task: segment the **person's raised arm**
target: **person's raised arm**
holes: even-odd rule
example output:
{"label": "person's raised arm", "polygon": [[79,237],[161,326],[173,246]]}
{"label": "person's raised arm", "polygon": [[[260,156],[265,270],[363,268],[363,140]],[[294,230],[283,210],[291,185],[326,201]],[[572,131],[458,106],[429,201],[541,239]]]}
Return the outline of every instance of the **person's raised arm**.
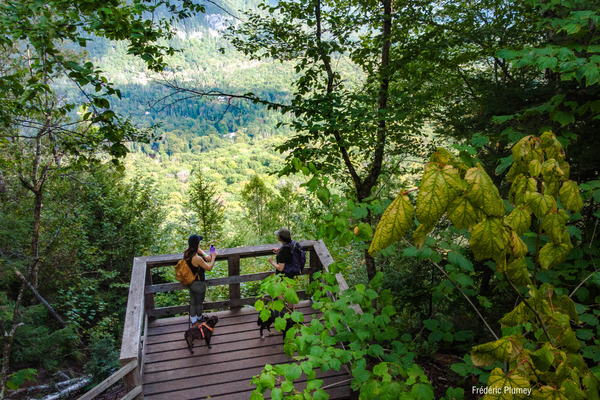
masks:
{"label": "person's raised arm", "polygon": [[192,260],[193,264],[202,268],[206,271],[210,271],[212,270],[217,256],[217,252],[214,252],[209,262],[207,263],[198,255]]}

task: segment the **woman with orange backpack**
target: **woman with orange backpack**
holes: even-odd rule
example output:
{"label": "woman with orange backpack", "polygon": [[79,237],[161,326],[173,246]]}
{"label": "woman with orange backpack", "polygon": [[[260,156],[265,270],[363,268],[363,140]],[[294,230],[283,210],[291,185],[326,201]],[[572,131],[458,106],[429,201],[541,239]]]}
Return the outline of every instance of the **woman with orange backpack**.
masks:
{"label": "woman with orange backpack", "polygon": [[214,265],[217,255],[216,251],[208,255],[198,246],[203,236],[193,235],[188,238],[188,249],[185,250],[183,259],[186,263],[194,277],[194,279],[189,286],[190,294],[190,319],[192,324],[201,319],[203,312],[203,304],[206,292],[205,271],[211,271]]}

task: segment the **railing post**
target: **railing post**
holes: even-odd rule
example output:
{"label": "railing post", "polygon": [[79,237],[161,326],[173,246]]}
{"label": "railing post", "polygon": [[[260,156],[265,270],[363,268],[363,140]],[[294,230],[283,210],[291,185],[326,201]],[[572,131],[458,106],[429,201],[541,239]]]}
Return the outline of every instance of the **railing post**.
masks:
{"label": "railing post", "polygon": [[312,274],[323,269],[323,266],[319,259],[319,257],[315,250],[314,249],[309,251],[309,266],[313,271],[309,276],[309,283],[313,283],[313,279]]}
{"label": "railing post", "polygon": [[[155,302],[154,298],[155,294],[153,293],[148,293],[146,294],[145,295],[145,301],[144,299],[146,314],[150,311],[155,309]],[[146,267],[145,286],[152,286],[152,277],[151,270],[152,269],[147,266]],[[150,317],[150,321],[148,322],[152,322],[157,319],[155,318],[157,317]]]}
{"label": "railing post", "polygon": [[[131,371],[123,377],[125,383],[126,391],[127,393],[133,390],[137,387],[142,385],[142,379],[140,371],[143,366],[140,366],[138,362],[138,365]],[[128,364],[132,360],[128,360],[120,359],[122,367]],[[143,392],[133,398],[136,400],[144,400]]]}
{"label": "railing post", "polygon": [[[240,275],[240,254],[235,254],[237,255],[232,255],[228,257],[228,274],[231,278],[231,276],[236,276]],[[240,283],[234,284],[229,284],[229,300],[236,300],[241,298]],[[236,306],[234,307],[230,307],[231,310],[241,309],[241,306]]]}

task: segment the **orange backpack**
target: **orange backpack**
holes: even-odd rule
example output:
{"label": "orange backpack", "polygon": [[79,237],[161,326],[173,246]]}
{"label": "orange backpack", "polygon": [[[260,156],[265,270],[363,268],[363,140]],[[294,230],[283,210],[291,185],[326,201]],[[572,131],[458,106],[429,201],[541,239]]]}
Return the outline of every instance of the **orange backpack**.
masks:
{"label": "orange backpack", "polygon": [[189,286],[193,283],[197,275],[193,274],[190,268],[185,260],[180,260],[175,267],[175,275],[178,280],[184,285]]}

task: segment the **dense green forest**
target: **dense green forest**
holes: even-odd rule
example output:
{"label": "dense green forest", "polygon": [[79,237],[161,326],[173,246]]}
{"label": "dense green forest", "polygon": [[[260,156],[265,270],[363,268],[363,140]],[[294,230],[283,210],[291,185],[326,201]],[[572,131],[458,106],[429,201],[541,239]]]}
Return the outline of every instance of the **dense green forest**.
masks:
{"label": "dense green forest", "polygon": [[[4,0],[0,5],[0,320],[2,357],[0,399],[43,398],[65,380],[78,387],[65,398],[74,398],[119,370],[119,351],[134,257],[183,252],[190,234],[204,235],[203,248],[214,242],[218,249],[277,242],[272,232],[285,225],[296,239],[323,239],[335,261],[326,272],[291,280],[276,278],[241,284],[242,297],[265,296],[254,305],[265,317],[285,306],[278,296],[297,303],[296,289],[307,289],[321,317],[303,325],[298,314],[287,315],[297,324],[288,332],[284,349],[291,358],[288,364],[268,365],[255,377],[253,398],[330,398],[313,372],[347,367],[353,377],[351,388],[360,399],[539,399],[600,399],[600,229],[600,164],[595,153],[600,146],[600,10],[597,1],[537,1],[531,0],[328,2],[320,0],[211,2],[205,5],[170,0],[125,2]],[[157,307],[189,304],[186,290],[156,294]],[[273,270],[264,258],[241,260],[241,274]],[[153,283],[176,282],[172,266],[153,271]],[[209,287],[206,301],[228,299],[228,286]],[[220,261],[207,277],[228,276],[227,264]],[[335,273],[341,272],[351,288],[341,293]],[[308,384],[293,385],[304,371]]]}

